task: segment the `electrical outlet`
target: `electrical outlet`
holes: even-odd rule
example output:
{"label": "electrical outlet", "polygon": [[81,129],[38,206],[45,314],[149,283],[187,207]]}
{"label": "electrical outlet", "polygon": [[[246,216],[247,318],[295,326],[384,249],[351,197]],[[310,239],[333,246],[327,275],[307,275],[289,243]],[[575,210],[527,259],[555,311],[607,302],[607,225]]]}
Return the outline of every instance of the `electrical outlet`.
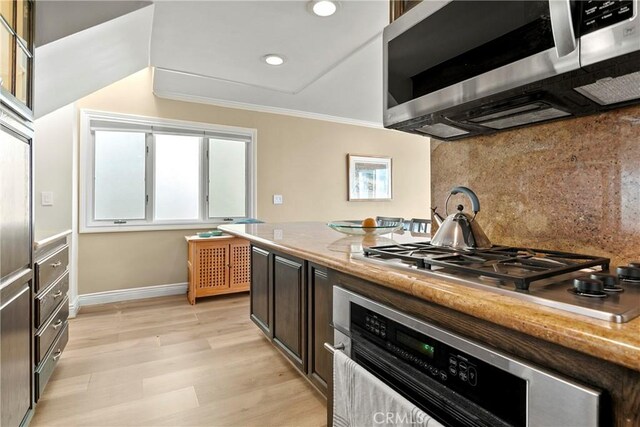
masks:
{"label": "electrical outlet", "polygon": [[283,230],[281,229],[275,229],[274,228],[273,233],[274,240],[282,240],[283,238]]}
{"label": "electrical outlet", "polygon": [[53,206],[53,192],[42,192],[41,195],[41,205],[44,206]]}
{"label": "electrical outlet", "polygon": [[278,205],[283,204],[283,196],[278,194],[274,194],[273,197],[273,203],[274,205]]}

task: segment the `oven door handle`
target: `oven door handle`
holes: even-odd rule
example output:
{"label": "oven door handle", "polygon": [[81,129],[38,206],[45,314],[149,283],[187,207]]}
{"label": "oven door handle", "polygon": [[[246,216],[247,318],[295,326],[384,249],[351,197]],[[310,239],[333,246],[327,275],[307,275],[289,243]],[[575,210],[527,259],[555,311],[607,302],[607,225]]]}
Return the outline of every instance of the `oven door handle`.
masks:
{"label": "oven door handle", "polygon": [[324,344],[324,348],[330,352],[332,354],[339,350],[343,350],[346,348],[344,343],[339,343],[337,345],[333,346],[330,344],[326,342]]}

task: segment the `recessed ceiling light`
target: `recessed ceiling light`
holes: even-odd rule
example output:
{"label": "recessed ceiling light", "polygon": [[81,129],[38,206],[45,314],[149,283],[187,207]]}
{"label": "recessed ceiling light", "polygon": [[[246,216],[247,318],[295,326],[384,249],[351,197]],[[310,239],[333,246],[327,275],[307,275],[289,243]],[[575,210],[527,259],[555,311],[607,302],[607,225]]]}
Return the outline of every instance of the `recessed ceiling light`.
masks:
{"label": "recessed ceiling light", "polygon": [[337,5],[334,1],[326,0],[311,1],[311,8],[314,14],[321,17],[327,17],[332,15],[337,11]]}
{"label": "recessed ceiling light", "polygon": [[263,57],[263,59],[268,65],[277,66],[281,65],[284,63],[284,59],[281,55],[273,54],[268,54]]}

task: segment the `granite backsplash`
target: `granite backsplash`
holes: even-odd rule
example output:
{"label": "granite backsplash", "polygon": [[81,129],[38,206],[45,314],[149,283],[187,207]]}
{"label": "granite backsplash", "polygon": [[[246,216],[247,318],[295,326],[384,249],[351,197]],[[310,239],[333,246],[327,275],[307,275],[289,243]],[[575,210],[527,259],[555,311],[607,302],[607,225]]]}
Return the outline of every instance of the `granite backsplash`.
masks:
{"label": "granite backsplash", "polygon": [[[613,266],[640,260],[640,107],[636,106],[615,111],[525,128],[493,135],[451,142],[431,141],[431,203],[444,216],[444,205],[449,189],[456,185],[469,186],[478,196],[482,205],[477,220],[493,243],[566,251],[610,257]],[[462,194],[451,198],[449,211],[462,202],[468,212],[470,206]]]}

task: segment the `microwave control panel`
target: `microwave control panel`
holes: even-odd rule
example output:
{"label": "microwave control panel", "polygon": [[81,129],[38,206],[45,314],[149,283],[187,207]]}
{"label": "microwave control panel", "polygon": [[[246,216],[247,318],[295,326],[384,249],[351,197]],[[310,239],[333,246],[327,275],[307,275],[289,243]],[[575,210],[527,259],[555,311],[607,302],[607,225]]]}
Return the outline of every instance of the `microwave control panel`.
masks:
{"label": "microwave control panel", "polygon": [[582,8],[581,15],[581,36],[623,21],[633,16],[633,0],[611,0],[607,1],[597,0],[587,0],[589,1],[579,2]]}

